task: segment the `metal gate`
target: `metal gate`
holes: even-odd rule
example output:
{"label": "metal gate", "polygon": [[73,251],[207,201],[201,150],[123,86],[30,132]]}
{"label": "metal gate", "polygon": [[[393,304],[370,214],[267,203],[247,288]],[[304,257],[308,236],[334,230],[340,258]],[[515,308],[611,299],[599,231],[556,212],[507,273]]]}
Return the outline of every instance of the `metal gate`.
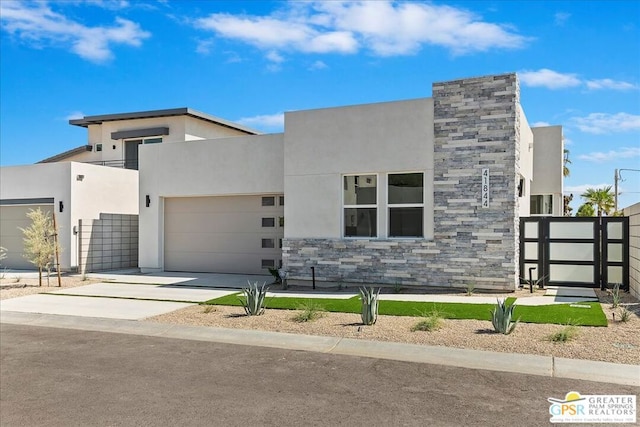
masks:
{"label": "metal gate", "polygon": [[627,217],[584,218],[570,217],[528,217],[520,219],[520,270],[522,279],[529,279],[530,269],[533,280],[539,280],[541,285],[550,285],[597,287],[605,288],[619,282],[623,289],[629,290],[629,222]]}

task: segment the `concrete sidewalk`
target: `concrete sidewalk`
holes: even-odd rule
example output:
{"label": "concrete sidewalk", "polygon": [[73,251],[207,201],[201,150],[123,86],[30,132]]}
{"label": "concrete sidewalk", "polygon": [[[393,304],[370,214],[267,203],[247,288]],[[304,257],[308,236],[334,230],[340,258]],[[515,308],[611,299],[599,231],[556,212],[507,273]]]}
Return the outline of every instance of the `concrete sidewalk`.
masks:
{"label": "concrete sidewalk", "polygon": [[64,316],[2,311],[0,315],[0,322],[4,323],[139,335],[277,348],[376,358],[461,367],[475,369],[528,374],[561,378],[568,378],[636,386],[640,386],[640,366],[522,354],[501,353],[464,349],[385,342],[379,342],[333,337],[325,337],[250,330],[242,330],[152,323],[113,319],[81,318],[73,316]]}

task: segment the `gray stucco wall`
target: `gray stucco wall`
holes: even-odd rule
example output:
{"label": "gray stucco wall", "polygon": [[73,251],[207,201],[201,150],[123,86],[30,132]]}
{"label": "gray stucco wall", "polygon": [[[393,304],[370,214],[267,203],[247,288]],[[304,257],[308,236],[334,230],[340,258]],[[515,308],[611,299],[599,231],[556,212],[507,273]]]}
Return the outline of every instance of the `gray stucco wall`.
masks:
{"label": "gray stucco wall", "polygon": [[[297,238],[285,231],[283,259],[292,279],[310,280],[311,266],[315,267],[317,280],[450,287],[463,287],[472,282],[479,289],[514,290],[518,280],[518,203],[517,188],[520,151],[519,112],[519,87],[515,73],[438,83],[433,84],[433,119],[423,118],[433,130],[434,142],[412,158],[423,157],[433,162],[433,239],[386,239]],[[481,172],[484,167],[490,169],[490,203],[488,208],[481,208]],[[411,123],[402,123],[410,129]],[[404,169],[401,164],[396,170]]]}

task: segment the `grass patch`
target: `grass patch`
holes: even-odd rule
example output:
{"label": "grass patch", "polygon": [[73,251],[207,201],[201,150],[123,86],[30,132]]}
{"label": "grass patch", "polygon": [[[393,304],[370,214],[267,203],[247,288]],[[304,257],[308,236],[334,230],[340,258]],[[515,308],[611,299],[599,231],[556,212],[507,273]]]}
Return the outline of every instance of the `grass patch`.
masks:
{"label": "grass patch", "polygon": [[[514,314],[515,318],[520,318],[521,323],[557,324],[564,325],[572,321],[577,325],[586,326],[607,326],[607,319],[599,303],[595,302],[583,302],[578,305],[591,307],[590,308],[572,307],[568,304],[558,304],[539,306],[520,306],[516,303]],[[438,309],[446,319],[466,319],[491,321],[491,312],[496,304],[444,303],[438,303]],[[431,312],[434,306],[434,302],[394,301],[380,300],[379,305],[379,315],[410,316],[415,317]],[[357,295],[349,299],[312,298],[314,302],[323,307],[325,311],[360,314],[361,310],[360,300]],[[267,297],[265,304],[266,308],[296,310],[310,298]],[[209,300],[204,304],[235,306],[241,306],[237,293],[215,299]],[[513,296],[506,299],[506,304],[512,304],[517,300]]]}

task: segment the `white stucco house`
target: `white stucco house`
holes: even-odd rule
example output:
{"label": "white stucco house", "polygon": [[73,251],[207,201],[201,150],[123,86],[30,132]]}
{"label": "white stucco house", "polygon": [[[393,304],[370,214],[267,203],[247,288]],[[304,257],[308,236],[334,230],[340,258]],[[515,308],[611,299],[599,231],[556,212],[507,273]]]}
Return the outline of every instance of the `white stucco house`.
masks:
{"label": "white stucco house", "polygon": [[[267,267],[284,266],[292,279],[310,280],[313,266],[317,280],[411,285],[462,286],[472,278],[479,288],[513,290],[519,279],[518,263],[519,217],[534,214],[561,214],[562,180],[562,127],[530,128],[520,102],[517,75],[509,74],[435,83],[430,98],[285,113],[284,133],[192,141],[182,144],[152,144],[141,146],[139,156],[141,201],[140,212],[140,268],[144,271],[179,271],[263,273]],[[550,208],[538,208],[538,199],[551,199]]]}
{"label": "white stucco house", "polygon": [[[186,108],[84,117],[69,123],[88,129],[88,144],[45,160],[49,163],[2,169],[2,210],[22,199],[38,202],[46,198],[54,209],[64,200],[67,252],[63,268],[86,267],[83,242],[73,244],[75,226],[83,226],[81,218],[97,218],[98,213],[138,214],[135,226],[130,227],[129,239],[140,245],[135,260],[142,271],[178,271],[264,274],[266,268],[284,266],[292,279],[310,280],[313,268],[317,280],[343,282],[462,287],[471,279],[477,288],[511,290],[518,284],[519,218],[534,215],[562,215],[562,128],[558,126],[530,128],[521,105],[518,79],[514,73],[433,83],[431,97],[401,101],[287,112],[284,133],[266,134]],[[45,191],[31,191],[48,168],[60,168],[54,174],[66,177]],[[73,189],[88,183],[95,169],[98,182],[109,182],[113,185],[81,194]],[[96,268],[115,267],[107,258],[117,256],[112,246],[95,249],[101,256]],[[87,232],[103,243],[109,238],[97,234],[98,224]],[[118,206],[107,203],[112,198],[127,200]],[[36,177],[28,186],[23,185],[24,175]],[[93,205],[92,212],[82,212],[85,205]],[[115,229],[111,222],[101,228]]]}
{"label": "white stucco house", "polygon": [[28,269],[34,267],[23,256],[23,233],[19,230],[31,224],[26,215],[30,209],[39,209],[55,214],[61,248],[60,265],[61,270],[87,271],[112,269],[138,266],[138,212],[139,208],[138,145],[163,143],[168,144],[203,139],[226,138],[239,135],[254,135],[258,132],[237,124],[186,108],[91,116],[70,120],[70,124],[88,129],[87,143],[32,165],[0,167],[0,245],[8,250],[7,257],[1,266],[12,269]]}

